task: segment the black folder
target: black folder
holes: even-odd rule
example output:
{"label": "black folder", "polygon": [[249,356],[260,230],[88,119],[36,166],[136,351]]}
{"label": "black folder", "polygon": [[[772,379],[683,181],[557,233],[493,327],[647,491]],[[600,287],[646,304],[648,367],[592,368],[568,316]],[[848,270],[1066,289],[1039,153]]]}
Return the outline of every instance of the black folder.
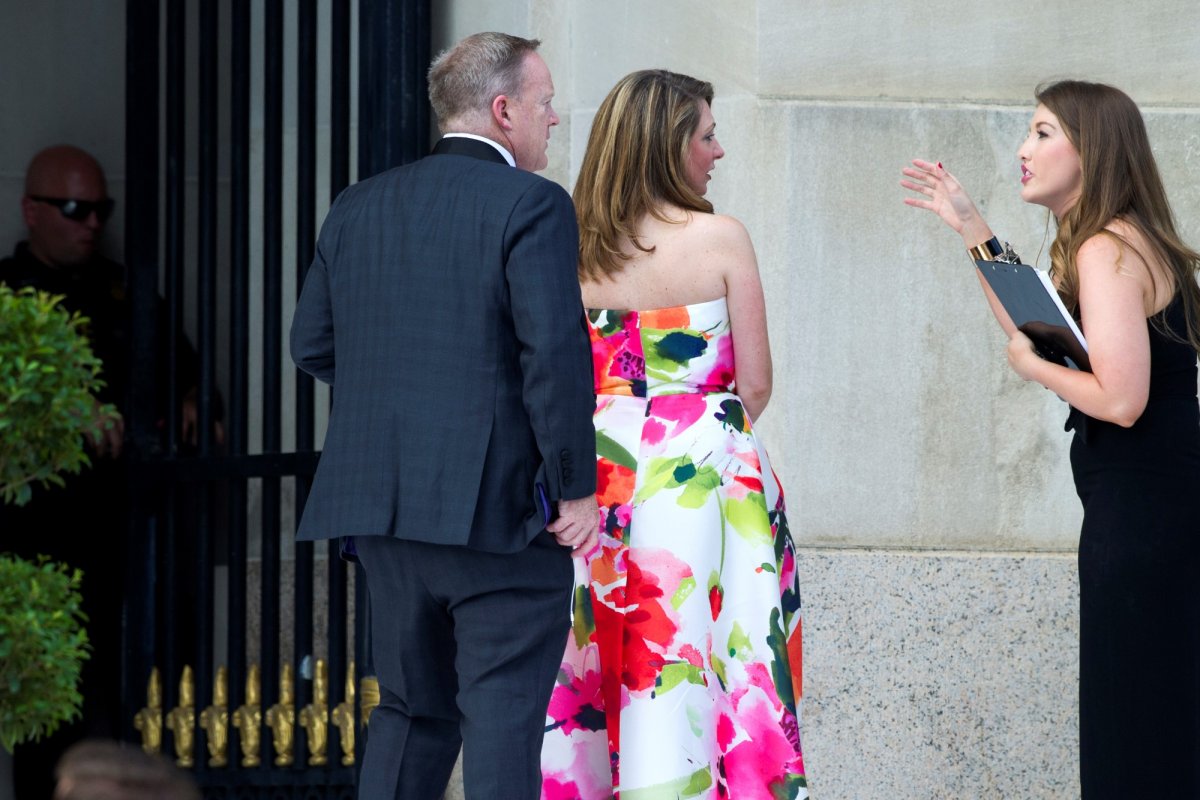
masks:
{"label": "black folder", "polygon": [[1080,330],[1060,299],[1047,274],[1028,265],[982,260],[976,260],[977,267],[1017,328],[1031,339],[1039,356],[1049,361],[1078,370],[1091,371],[1086,342]]}

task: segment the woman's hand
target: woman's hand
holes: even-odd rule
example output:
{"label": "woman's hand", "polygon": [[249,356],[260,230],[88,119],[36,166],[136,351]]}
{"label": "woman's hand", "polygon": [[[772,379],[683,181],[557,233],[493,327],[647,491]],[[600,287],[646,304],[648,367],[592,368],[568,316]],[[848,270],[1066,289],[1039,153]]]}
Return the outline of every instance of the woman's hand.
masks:
{"label": "woman's hand", "polygon": [[1025,381],[1033,380],[1033,371],[1038,363],[1042,361],[1041,357],[1036,353],[1033,343],[1026,335],[1019,330],[1014,330],[1007,345],[1007,356],[1010,367]]}
{"label": "woman's hand", "polygon": [[922,197],[904,197],[904,203],[910,206],[931,211],[941,218],[948,226],[961,235],[969,248],[992,237],[991,232],[986,223],[981,217],[974,203],[958,181],[941,164],[914,159],[911,167],[904,168],[901,173],[907,177],[900,184],[905,188],[918,193]]}

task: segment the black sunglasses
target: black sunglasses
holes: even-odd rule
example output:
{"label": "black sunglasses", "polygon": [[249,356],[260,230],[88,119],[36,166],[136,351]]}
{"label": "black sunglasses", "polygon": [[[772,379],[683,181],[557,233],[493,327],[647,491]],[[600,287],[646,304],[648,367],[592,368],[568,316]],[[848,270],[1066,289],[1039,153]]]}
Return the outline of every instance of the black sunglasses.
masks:
{"label": "black sunglasses", "polygon": [[112,198],[107,198],[97,201],[92,201],[29,195],[29,199],[56,206],[64,218],[78,222],[84,222],[94,211],[100,224],[105,223],[112,213],[114,208],[114,202]]}

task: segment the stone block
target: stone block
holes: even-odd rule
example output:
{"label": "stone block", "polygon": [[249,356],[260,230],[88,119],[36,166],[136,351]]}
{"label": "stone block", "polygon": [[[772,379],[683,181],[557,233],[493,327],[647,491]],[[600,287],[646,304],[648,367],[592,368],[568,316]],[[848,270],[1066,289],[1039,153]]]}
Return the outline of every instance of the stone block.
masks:
{"label": "stone block", "polygon": [[804,604],[804,705],[801,732],[811,791],[816,798],[928,798],[932,800],[1009,797],[1046,798],[1078,797],[1077,714],[1078,658],[1077,581],[1072,557],[1040,554],[1007,555],[936,552],[896,552],[805,549],[798,558]]}

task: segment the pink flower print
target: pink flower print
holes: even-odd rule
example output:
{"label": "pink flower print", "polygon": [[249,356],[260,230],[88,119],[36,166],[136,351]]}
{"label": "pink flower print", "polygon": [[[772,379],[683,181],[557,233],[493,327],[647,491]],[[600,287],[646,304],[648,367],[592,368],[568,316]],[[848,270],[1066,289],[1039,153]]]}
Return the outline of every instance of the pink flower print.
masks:
{"label": "pink flower print", "polygon": [[569,780],[564,783],[555,778],[549,777],[544,777],[541,793],[542,800],[577,800],[583,796],[582,791],[575,780]]}
{"label": "pink flower print", "polygon": [[553,690],[547,714],[554,721],[547,729],[561,729],[565,735],[577,730],[602,730],[604,726],[604,715],[601,709],[601,673],[599,669],[591,669],[581,666],[582,675],[575,674],[574,665],[564,664],[560,671],[560,677]]}
{"label": "pink flower print", "polygon": [[735,381],[733,338],[729,335],[722,335],[717,338],[717,352],[712,370],[704,380],[705,385],[733,388]]}
{"label": "pink flower print", "polygon": [[729,498],[735,500],[743,500],[751,493],[762,494],[763,490],[762,481],[752,474],[736,475],[733,480],[727,486],[727,493]]}
{"label": "pink flower print", "polygon": [[716,740],[719,750],[723,753],[728,750],[735,737],[737,732],[732,720],[727,714],[723,713],[718,715],[716,730]]}
{"label": "pink flower print", "polygon": [[666,426],[669,431],[668,438],[674,438],[697,422],[707,412],[707,402],[705,396],[700,394],[680,394],[655,397],[651,406],[649,416],[665,423],[675,423]]}
{"label": "pink flower print", "polygon": [[[778,712],[783,709],[783,704],[779,699],[769,671],[766,665],[761,662],[751,662],[745,666],[749,687],[759,690]],[[737,694],[742,695],[752,690],[749,688],[740,690]]]}
{"label": "pink flower print", "polygon": [[629,380],[645,380],[645,360],[640,354],[632,352],[623,346],[615,355],[609,371],[610,376],[623,378]]}
{"label": "pink flower print", "polygon": [[685,661],[695,667],[699,668],[703,667],[703,657],[697,648],[690,644],[686,644],[679,649],[679,656]]}
{"label": "pink flower print", "polygon": [[[780,720],[780,725],[787,739],[799,757],[802,752],[799,725],[797,717],[791,710],[784,708]],[[801,761],[800,771],[803,772],[803,762]]]}
{"label": "pink flower print", "polygon": [[803,775],[803,764],[798,748],[787,730],[795,720],[781,720],[769,698],[756,688],[738,693],[730,723],[736,733],[722,737],[718,728],[719,739],[723,753],[723,770],[729,796],[744,800],[775,800],[779,795],[775,789],[783,789],[790,776]]}
{"label": "pink flower print", "polygon": [[789,547],[785,547],[782,557],[782,561],[779,571],[781,593],[791,591],[793,585],[795,581],[795,573],[796,567],[794,551]]}
{"label": "pink flower print", "polygon": [[657,445],[662,443],[667,432],[667,427],[663,423],[656,419],[651,418],[647,420],[643,426],[642,433],[642,442],[647,445]]}

